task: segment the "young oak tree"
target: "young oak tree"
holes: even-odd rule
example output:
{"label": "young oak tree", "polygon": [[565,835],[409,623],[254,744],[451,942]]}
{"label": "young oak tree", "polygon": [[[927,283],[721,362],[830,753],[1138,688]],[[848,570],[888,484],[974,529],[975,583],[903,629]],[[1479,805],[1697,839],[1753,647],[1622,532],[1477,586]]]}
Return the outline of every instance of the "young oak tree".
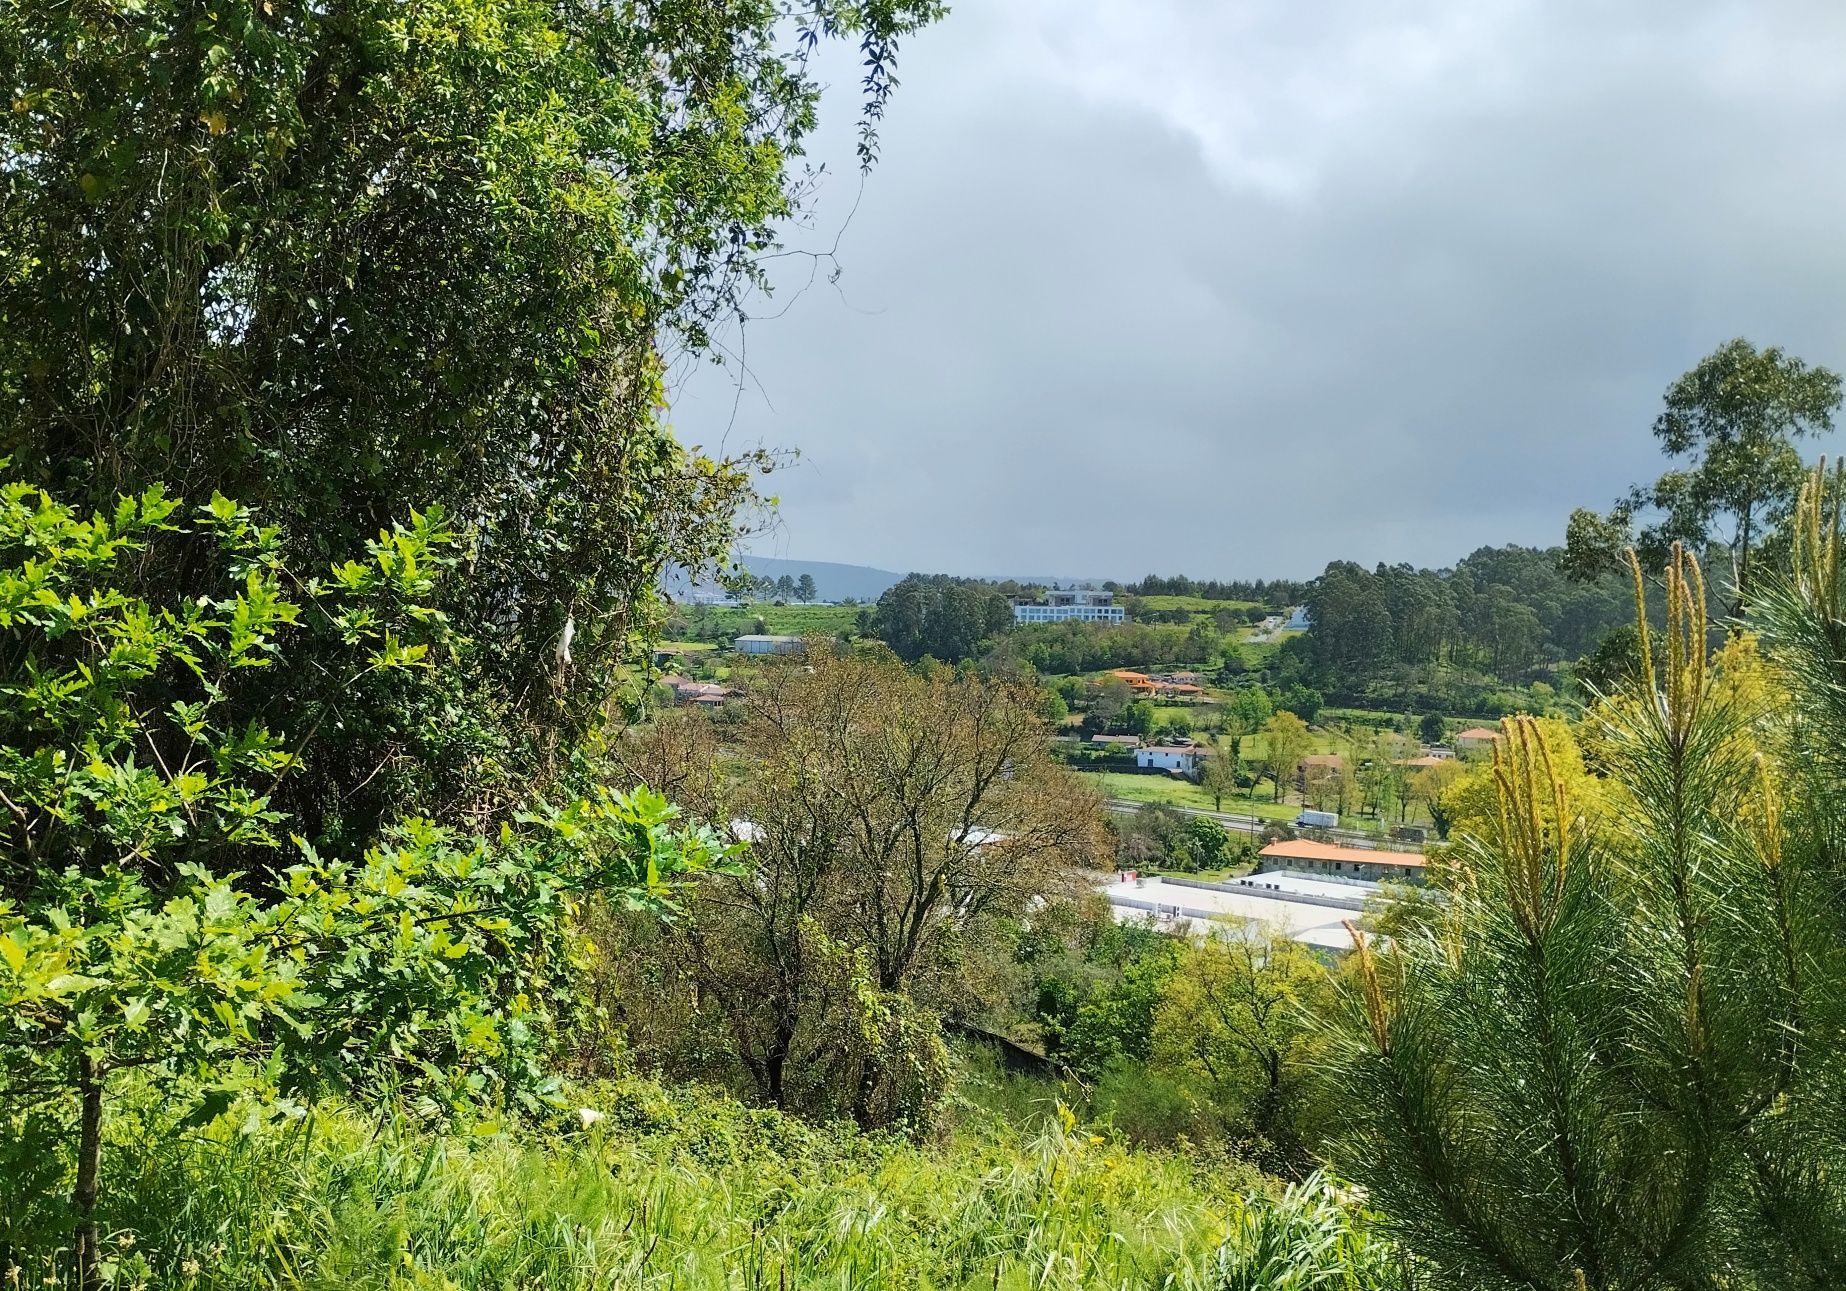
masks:
{"label": "young oak tree", "polygon": [[721,1027],[731,1059],[754,1095],[779,1106],[854,1117],[867,1124],[918,1120],[940,1094],[938,1016],[961,1003],[958,962],[988,921],[1026,916],[1041,898],[1079,886],[1083,873],[1104,863],[1106,836],[1098,801],[1050,755],[1038,691],[1017,679],[909,672],[887,654],[842,656],[816,637],[803,660],[778,661],[755,679],[737,733],[741,763],[719,809],[749,841],[755,868],[747,874],[712,877],[699,884],[688,918],[671,933],[686,980],[696,986],[696,1008]]}

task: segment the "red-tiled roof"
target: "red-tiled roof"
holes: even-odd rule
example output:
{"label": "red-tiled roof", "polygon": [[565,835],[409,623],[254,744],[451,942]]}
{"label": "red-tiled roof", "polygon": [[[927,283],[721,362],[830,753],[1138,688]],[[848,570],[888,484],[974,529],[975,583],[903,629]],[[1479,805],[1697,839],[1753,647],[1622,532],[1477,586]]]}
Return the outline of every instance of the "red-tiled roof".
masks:
{"label": "red-tiled roof", "polygon": [[1457,740],[1470,739],[1499,739],[1501,732],[1495,728],[1479,727],[1473,727],[1459,732],[1453,737]]}
{"label": "red-tiled roof", "polygon": [[1268,859],[1334,861],[1405,866],[1421,869],[1426,863],[1423,854],[1370,849],[1352,848],[1323,843],[1308,839],[1275,841],[1261,849],[1259,855]]}

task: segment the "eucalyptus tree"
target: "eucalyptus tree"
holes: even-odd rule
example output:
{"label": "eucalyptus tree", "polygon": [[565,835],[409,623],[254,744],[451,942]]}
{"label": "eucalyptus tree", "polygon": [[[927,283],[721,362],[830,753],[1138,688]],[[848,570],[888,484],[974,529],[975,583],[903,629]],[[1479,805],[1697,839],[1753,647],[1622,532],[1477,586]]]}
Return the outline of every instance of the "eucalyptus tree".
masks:
{"label": "eucalyptus tree", "polygon": [[[1759,349],[1741,337],[1722,345],[1670,385],[1652,429],[1664,455],[1683,462],[1648,486],[1636,486],[1606,517],[1583,509],[1572,514],[1567,531],[1566,568],[1579,576],[1595,577],[1616,564],[1622,545],[1632,539],[1649,567],[1659,567],[1673,542],[1701,552],[1714,541],[1728,548],[1739,605],[1747,602],[1758,552],[1790,515],[1807,469],[1798,444],[1831,431],[1842,400],[1840,375],[1826,368],[1813,366],[1775,346]],[[1637,516],[1652,517],[1636,530]]]}

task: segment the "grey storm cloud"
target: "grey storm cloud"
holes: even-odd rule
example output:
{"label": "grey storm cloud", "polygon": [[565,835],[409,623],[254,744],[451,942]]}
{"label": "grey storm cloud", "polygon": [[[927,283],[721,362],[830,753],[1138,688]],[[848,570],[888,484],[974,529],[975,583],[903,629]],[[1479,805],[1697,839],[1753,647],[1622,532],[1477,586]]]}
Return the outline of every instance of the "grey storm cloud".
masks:
{"label": "grey storm cloud", "polygon": [[861,191],[850,161],[851,83],[828,97],[834,125],[816,149],[832,170],[810,227],[789,231],[790,248],[838,255],[779,261],[778,289],[726,343],[742,362],[684,367],[673,418],[687,440],[798,449],[801,461],[775,479],[782,521],[759,552],[923,570],[1125,576],[1155,571],[1222,577],[1312,574],[1331,558],[1446,564],[1482,544],[1557,542],[1571,507],[1602,504],[1662,467],[1647,431],[1666,383],[1733,334],[1846,368],[1846,248],[1836,234],[1846,202],[1846,5],[1812,4],[1328,3],[1081,0],[972,0],[905,48],[879,167]]}

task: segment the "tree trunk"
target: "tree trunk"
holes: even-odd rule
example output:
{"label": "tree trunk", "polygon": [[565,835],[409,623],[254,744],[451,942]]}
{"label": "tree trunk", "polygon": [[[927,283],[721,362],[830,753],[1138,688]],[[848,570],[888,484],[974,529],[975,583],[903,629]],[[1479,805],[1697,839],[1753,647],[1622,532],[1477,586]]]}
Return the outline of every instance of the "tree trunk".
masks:
{"label": "tree trunk", "polygon": [[1740,537],[1736,576],[1736,599],[1732,609],[1733,614],[1741,617],[1747,605],[1750,573],[1750,546],[1753,535],[1753,501],[1747,498],[1740,509],[1739,533]]}
{"label": "tree trunk", "polygon": [[98,1237],[94,1211],[98,1193],[101,1151],[104,1074],[99,1064],[87,1054],[79,1059],[80,1120],[77,1171],[72,1197],[73,1209],[77,1217],[75,1236],[75,1254],[80,1288],[88,1289],[97,1286]]}
{"label": "tree trunk", "polygon": [[874,1129],[874,1117],[873,1100],[881,1073],[876,1058],[868,1056],[862,1066],[853,1104],[853,1118],[861,1129]]}
{"label": "tree trunk", "polygon": [[778,1109],[787,1110],[785,1100],[785,1078],[787,1061],[792,1041],[779,1026],[777,1034],[763,1062],[765,1085],[764,1092],[769,1101]]}

